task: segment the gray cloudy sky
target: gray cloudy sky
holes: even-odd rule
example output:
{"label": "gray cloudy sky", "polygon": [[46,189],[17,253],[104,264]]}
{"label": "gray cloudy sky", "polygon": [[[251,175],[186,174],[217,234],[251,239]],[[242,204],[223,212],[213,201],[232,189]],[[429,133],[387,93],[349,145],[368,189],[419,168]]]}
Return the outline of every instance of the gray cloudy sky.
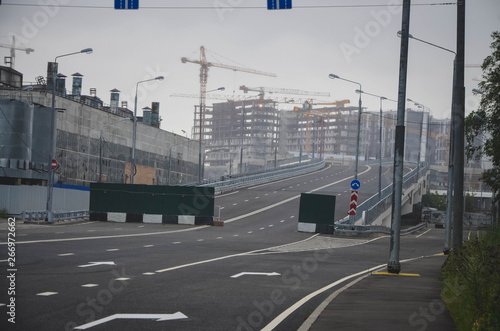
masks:
{"label": "gray cloudy sky", "polygon": [[[132,109],[136,82],[159,75],[165,76],[165,81],[140,84],[138,109],[159,101],[162,120],[162,128],[180,134],[182,129],[190,133],[196,99],[169,97],[173,93],[199,94],[199,65],[181,63],[180,57],[199,58],[200,45],[207,47],[207,60],[278,74],[275,78],[215,68],[210,68],[207,89],[225,86],[224,94],[238,93],[239,85],[291,88],[330,93],[331,97],[322,100],[350,99],[353,106],[357,104],[356,85],[328,78],[329,72],[361,83],[364,91],[393,99],[397,97],[400,39],[395,35],[401,28],[401,0],[292,0],[293,10],[267,11],[267,0],[139,0],[140,10],[114,10],[114,0],[3,0],[0,6],[0,44],[10,44],[13,33],[25,46],[36,50],[28,55],[21,51],[16,52],[16,69],[24,73],[24,81],[34,81],[36,76],[46,76],[46,64],[57,56],[89,47],[95,49],[91,55],[77,55],[59,59],[59,71],[68,76],[76,72],[84,74],[83,93],[88,94],[90,88],[97,88],[98,96],[109,104],[109,90],[116,88],[122,91],[121,101],[126,100]],[[433,116],[440,118],[450,117],[453,54],[410,40],[410,49],[407,96],[429,107]],[[456,46],[456,4],[447,5],[439,0],[412,0],[410,32],[413,36],[453,50]],[[480,64],[490,52],[491,32],[500,29],[500,0],[468,0],[466,10],[466,65]],[[471,92],[481,75],[480,68],[466,68],[467,112],[475,108],[479,100]],[[378,110],[379,100],[365,95],[362,103],[370,110]],[[9,56],[9,49],[0,47],[0,56]],[[387,102],[385,108],[394,109],[396,104]],[[280,105],[281,110],[291,106]]]}

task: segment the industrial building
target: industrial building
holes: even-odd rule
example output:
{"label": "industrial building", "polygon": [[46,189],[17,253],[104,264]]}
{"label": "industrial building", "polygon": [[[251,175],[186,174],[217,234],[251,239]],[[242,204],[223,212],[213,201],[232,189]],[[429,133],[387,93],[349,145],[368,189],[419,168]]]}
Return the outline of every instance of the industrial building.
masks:
{"label": "industrial building", "polygon": [[[86,187],[93,182],[130,183],[133,122],[133,111],[127,108],[126,102],[119,103],[119,90],[113,89],[110,94],[110,104],[106,105],[97,95],[96,90],[91,87],[88,95],[82,94],[82,74],[78,73],[73,74],[72,91],[66,91],[66,76],[58,73],[56,83],[55,108],[57,112],[57,131],[55,160],[59,163],[56,171],[56,186],[73,187]],[[53,72],[57,69],[52,62],[48,64],[47,77],[37,77],[36,84],[22,85],[23,77],[21,73],[9,67],[0,67],[0,185],[46,185],[49,162],[50,128],[50,115],[52,111]],[[190,139],[160,129],[159,103],[153,102],[150,110],[146,109],[137,126],[135,183],[152,185],[189,183],[196,181],[198,174],[198,146],[190,143]]]}

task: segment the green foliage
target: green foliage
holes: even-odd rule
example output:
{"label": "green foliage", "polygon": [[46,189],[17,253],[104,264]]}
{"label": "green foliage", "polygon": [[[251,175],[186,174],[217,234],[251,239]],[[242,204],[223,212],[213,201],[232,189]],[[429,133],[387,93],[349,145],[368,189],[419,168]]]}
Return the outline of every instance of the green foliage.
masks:
{"label": "green foliage", "polygon": [[497,143],[500,139],[500,34],[498,31],[492,34],[493,41],[490,47],[493,53],[483,61],[482,67],[483,73],[482,80],[479,84],[479,89],[483,92],[478,110],[472,112],[465,120],[465,131],[467,143],[466,150],[467,157],[470,159],[479,160],[482,155],[492,158],[493,168],[483,172],[481,180],[495,191],[500,190],[500,144]]}
{"label": "green foliage", "polygon": [[8,218],[9,214],[7,209],[3,208],[4,209],[0,209],[0,218]]}
{"label": "green foliage", "polygon": [[433,193],[429,191],[428,190],[426,194],[422,196],[422,205],[426,207],[435,208],[441,211],[445,211],[446,209],[447,197],[444,195],[439,195],[437,192]]}
{"label": "green foliage", "polygon": [[469,193],[468,192],[465,196],[465,212],[469,212],[472,213],[476,212],[475,200],[474,196]]}
{"label": "green foliage", "polygon": [[487,230],[486,234],[477,239],[465,242],[462,248],[454,249],[442,269],[443,288],[442,297],[447,304],[458,330],[472,330],[476,331],[483,330],[500,330],[500,227]]}

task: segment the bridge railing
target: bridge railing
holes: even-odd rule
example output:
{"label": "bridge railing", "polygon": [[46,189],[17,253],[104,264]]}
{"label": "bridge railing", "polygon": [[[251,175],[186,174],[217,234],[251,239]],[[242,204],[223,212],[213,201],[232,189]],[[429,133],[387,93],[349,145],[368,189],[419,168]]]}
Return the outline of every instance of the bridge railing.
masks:
{"label": "bridge railing", "polygon": [[[364,217],[364,223],[367,225],[361,226],[357,226],[356,231],[381,232],[385,233],[384,227],[369,225],[386,210],[392,206],[392,198],[393,184],[390,184],[382,190],[379,198],[378,192],[358,206],[357,207],[356,216],[352,217],[348,216],[336,223],[339,230],[352,228],[355,222]],[[417,173],[417,167],[403,176],[403,193],[414,184]],[[421,167],[419,173],[419,178],[425,174],[428,170],[428,165]]]}
{"label": "bridge railing", "polygon": [[291,177],[296,176],[321,169],[325,166],[325,160],[312,160],[306,165],[294,166],[294,167],[282,169],[277,169],[272,171],[268,171],[264,173],[260,173],[238,178],[234,179],[229,179],[201,185],[205,187],[214,187],[216,195],[217,194],[259,184]]}

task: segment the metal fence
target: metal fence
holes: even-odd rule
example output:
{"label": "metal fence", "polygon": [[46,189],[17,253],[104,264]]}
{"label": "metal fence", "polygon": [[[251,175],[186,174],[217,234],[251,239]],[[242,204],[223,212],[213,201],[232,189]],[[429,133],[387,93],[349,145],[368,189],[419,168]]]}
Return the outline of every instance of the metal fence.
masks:
{"label": "metal fence", "polygon": [[[390,229],[386,227],[371,225],[371,223],[385,211],[392,207],[392,198],[393,184],[390,184],[381,191],[380,199],[378,193],[377,193],[357,206],[356,216],[352,217],[348,216],[336,223],[336,229],[335,231],[347,233],[390,233]],[[403,193],[414,185],[417,173],[417,167],[403,176]],[[401,234],[418,230],[426,224],[422,223],[415,227],[409,228],[401,231]],[[424,176],[428,170],[428,165],[421,167],[419,173],[419,178]],[[364,216],[365,225],[354,225],[354,223]]]}
{"label": "metal fence", "polygon": [[287,167],[280,168],[272,171],[268,171],[263,173],[259,173],[242,177],[229,179],[201,185],[207,187],[214,187],[216,195],[221,193],[268,182],[296,176],[321,169],[325,166],[324,160],[311,160],[308,164],[304,165]]}

